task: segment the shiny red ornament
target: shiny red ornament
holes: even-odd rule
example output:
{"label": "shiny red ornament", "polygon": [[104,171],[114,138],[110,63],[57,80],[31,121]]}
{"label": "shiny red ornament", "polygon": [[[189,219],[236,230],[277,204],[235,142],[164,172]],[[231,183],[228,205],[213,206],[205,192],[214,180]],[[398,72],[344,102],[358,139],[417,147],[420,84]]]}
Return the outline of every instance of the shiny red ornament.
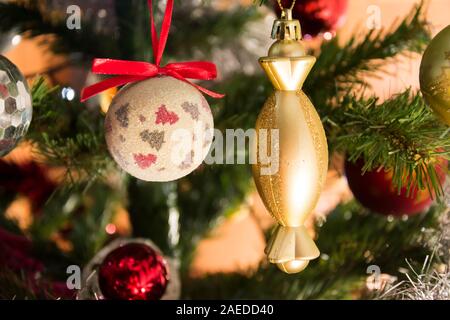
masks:
{"label": "shiny red ornament", "polygon": [[[297,0],[292,10],[293,18],[300,20],[302,33],[305,38],[317,36],[319,33],[336,31],[335,30],[345,22],[348,0]],[[292,5],[292,0],[280,0],[284,8],[288,8]],[[281,11],[276,0],[274,0],[274,7],[278,16],[280,15]]]}
{"label": "shiny red ornament", "polygon": [[[428,190],[411,190],[411,194],[407,196],[407,189],[403,186],[399,195],[396,187],[392,184],[392,171],[376,170],[362,174],[362,169],[364,165],[363,161],[359,160],[354,163],[347,161],[345,164],[345,171],[349,186],[356,199],[365,207],[377,213],[396,216],[417,214],[423,212],[429,208],[433,201]],[[448,161],[441,158],[435,165],[438,178],[442,186],[445,181]]]}
{"label": "shiny red ornament", "polygon": [[99,268],[98,280],[101,292],[106,299],[115,300],[159,300],[164,294],[169,281],[169,274],[166,262],[160,254],[150,247],[141,243],[128,243],[110,252],[104,259]]}

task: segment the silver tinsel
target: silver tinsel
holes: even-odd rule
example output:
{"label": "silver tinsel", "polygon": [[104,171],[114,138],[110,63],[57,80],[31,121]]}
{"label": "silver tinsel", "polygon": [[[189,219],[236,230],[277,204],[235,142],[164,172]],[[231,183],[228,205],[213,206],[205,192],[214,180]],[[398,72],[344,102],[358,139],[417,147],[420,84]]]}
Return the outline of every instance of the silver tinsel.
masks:
{"label": "silver tinsel", "polygon": [[439,225],[437,229],[422,229],[422,242],[431,250],[435,252],[435,256],[441,261],[448,264],[450,267],[450,204],[448,203],[450,194],[449,182],[450,178],[447,176],[447,184],[443,186],[446,193],[446,197],[444,200],[447,206],[443,213],[439,216]]}
{"label": "silver tinsel", "polygon": [[450,300],[450,273],[449,266],[444,264],[436,266],[431,264],[431,259],[427,257],[421,270],[417,272],[408,262],[409,269],[405,274],[408,280],[402,281],[385,291],[378,299],[401,300]]}
{"label": "silver tinsel", "polygon": [[378,298],[383,299],[408,300],[450,300],[450,208],[448,203],[450,192],[449,183],[447,178],[447,183],[444,187],[446,198],[447,209],[441,215],[439,219],[439,227],[436,229],[422,229],[423,238],[420,240],[433,251],[432,257],[427,257],[421,269],[417,271],[408,263],[409,269],[405,271],[406,280],[398,283],[385,290]]}

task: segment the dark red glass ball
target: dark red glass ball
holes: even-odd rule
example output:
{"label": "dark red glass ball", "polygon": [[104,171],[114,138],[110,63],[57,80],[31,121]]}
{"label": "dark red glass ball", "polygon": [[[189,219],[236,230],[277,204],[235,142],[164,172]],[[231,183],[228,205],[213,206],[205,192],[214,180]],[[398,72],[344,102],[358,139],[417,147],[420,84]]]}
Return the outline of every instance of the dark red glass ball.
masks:
{"label": "dark red glass ball", "polygon": [[98,276],[100,289],[104,297],[111,300],[157,300],[161,298],[165,292],[169,280],[168,273],[168,269],[165,260],[153,249],[146,244],[138,243],[129,243],[115,249],[108,254],[100,266]]}
{"label": "dark red glass ball", "polygon": [[[310,35],[312,38],[322,32],[333,31],[342,25],[345,19],[347,8],[347,0],[297,0],[292,10],[293,18],[300,20],[301,27],[303,36]],[[292,5],[292,0],[280,0],[284,8],[288,8]],[[278,16],[280,15],[281,11],[276,0],[274,0],[274,7]]]}
{"label": "dark red glass ball", "polygon": [[[433,202],[433,200],[428,190],[412,189],[409,195],[406,186],[402,187],[399,194],[392,180],[393,176],[391,170],[386,171],[382,169],[370,171],[362,174],[362,170],[364,163],[361,159],[353,163],[346,161],[345,166],[345,171],[349,186],[356,199],[365,207],[379,214],[397,216],[418,214],[427,210]],[[437,177],[441,184],[444,184],[446,177],[447,160],[441,158],[434,165],[437,173]]]}

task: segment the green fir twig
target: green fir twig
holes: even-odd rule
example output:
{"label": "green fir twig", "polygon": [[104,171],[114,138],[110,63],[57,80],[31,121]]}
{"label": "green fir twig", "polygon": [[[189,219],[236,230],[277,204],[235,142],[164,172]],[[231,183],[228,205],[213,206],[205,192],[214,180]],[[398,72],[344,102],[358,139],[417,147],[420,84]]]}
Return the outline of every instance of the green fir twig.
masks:
{"label": "green fir twig", "polygon": [[381,167],[393,170],[393,182],[400,192],[400,187],[406,187],[409,192],[417,188],[430,190],[431,194],[440,197],[445,195],[438,177],[446,174],[447,168],[445,163],[439,158],[448,159],[450,154],[450,139],[443,124],[439,122],[431,110],[425,103],[419,94],[414,94],[409,90],[407,90],[380,104],[377,98],[367,99],[363,98],[347,97],[342,100],[340,108],[335,108],[328,119],[329,129],[329,142],[335,150],[346,154],[349,161],[364,160],[363,172]]}

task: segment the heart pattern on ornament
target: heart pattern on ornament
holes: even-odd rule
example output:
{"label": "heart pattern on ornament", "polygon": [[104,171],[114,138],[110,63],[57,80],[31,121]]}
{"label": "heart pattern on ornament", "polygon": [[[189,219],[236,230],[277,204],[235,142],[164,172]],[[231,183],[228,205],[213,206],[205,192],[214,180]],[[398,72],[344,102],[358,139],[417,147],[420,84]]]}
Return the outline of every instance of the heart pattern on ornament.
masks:
{"label": "heart pattern on ornament", "polygon": [[146,169],[156,162],[157,158],[157,156],[153,154],[149,154],[145,155],[140,153],[138,154],[133,154],[134,159],[136,164],[142,169]]}
{"label": "heart pattern on ornament", "polygon": [[185,112],[189,113],[192,119],[197,121],[199,119],[200,113],[200,112],[197,105],[192,103],[186,102],[184,102],[181,106]]}
{"label": "heart pattern on ornament", "polygon": [[174,112],[168,111],[165,106],[166,105],[161,105],[156,113],[156,124],[160,124],[160,123],[164,125],[168,123],[171,125],[175,124],[179,119],[178,115]]}
{"label": "heart pattern on ornament", "polygon": [[129,104],[127,103],[118,108],[116,112],[115,111],[116,118],[120,125],[121,126],[125,128],[127,128],[129,124],[129,120],[128,116],[129,110]]}
{"label": "heart pattern on ornament", "polygon": [[156,130],[150,132],[149,130],[145,130],[139,134],[143,142],[148,142],[150,146],[158,151],[160,150],[165,141],[164,138],[165,132]]}

